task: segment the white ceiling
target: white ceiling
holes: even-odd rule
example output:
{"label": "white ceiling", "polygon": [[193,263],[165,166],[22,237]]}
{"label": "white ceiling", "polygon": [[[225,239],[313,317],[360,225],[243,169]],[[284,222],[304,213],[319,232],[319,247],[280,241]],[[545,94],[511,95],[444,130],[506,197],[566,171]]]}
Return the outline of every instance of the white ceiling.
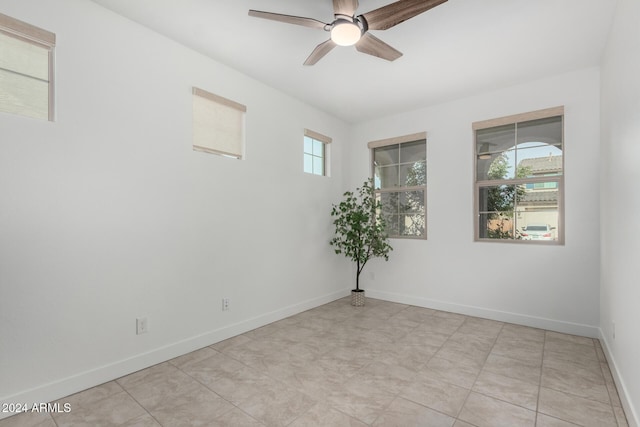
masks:
{"label": "white ceiling", "polygon": [[[385,31],[370,32],[405,54],[400,59],[390,62],[357,52],[354,47],[337,47],[312,67],[302,65],[315,46],[328,39],[328,33],[315,29],[250,17],[247,10],[252,9],[314,18],[326,22],[333,21],[332,0],[92,0],[97,3],[322,110],[350,122],[357,122],[433,104],[598,64],[605,45],[617,0],[452,0]],[[392,0],[360,0],[358,15],[392,2]]]}

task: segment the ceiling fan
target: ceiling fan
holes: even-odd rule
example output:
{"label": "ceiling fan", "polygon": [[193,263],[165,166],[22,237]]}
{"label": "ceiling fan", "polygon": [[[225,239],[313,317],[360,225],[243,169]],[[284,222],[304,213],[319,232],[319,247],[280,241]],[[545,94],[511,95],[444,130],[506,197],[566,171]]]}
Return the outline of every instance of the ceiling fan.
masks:
{"label": "ceiling fan", "polygon": [[400,0],[361,15],[355,15],[359,0],[333,0],[334,20],[329,24],[315,19],[254,10],[249,10],[249,16],[278,21],[312,28],[321,29],[330,33],[331,38],[317,46],[305,61],[303,65],[313,65],[338,45],[343,46],[355,45],[356,49],[360,52],[391,61],[399,58],[402,53],[371,34],[368,30],[386,30],[447,1],[448,0]]}

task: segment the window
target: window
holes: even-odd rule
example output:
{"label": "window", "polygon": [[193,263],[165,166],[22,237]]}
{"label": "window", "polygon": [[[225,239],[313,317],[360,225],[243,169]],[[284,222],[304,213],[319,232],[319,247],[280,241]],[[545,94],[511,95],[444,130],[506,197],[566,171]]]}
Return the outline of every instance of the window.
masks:
{"label": "window", "polygon": [[386,219],[388,236],[396,238],[426,238],[426,132],[395,138],[371,142],[367,145],[372,150],[372,170],[376,195],[383,205],[381,214]]}
{"label": "window", "polygon": [[474,123],[475,143],[475,218],[475,240],[528,241],[563,243],[563,185],[564,181],[563,154],[563,106],[514,116]]}
{"label": "window", "polygon": [[2,14],[0,14],[0,111],[53,121],[53,58],[55,43],[55,34]]}
{"label": "window", "polygon": [[240,159],[244,158],[245,128],[245,120],[246,106],[236,102],[194,87],[192,91],[193,95],[193,150],[207,152]]}
{"label": "window", "polygon": [[329,175],[328,170],[328,147],[332,140],[331,138],[312,131],[305,128],[304,135],[304,151],[303,155],[304,167],[304,172],[317,175]]}

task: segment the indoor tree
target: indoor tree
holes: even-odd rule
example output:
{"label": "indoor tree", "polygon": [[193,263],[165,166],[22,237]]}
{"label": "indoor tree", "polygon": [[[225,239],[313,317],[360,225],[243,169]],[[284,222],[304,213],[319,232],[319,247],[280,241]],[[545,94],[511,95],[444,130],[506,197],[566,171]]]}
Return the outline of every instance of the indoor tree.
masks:
{"label": "indoor tree", "polygon": [[360,274],[368,261],[375,257],[382,257],[387,261],[392,248],[388,242],[388,237],[385,230],[386,222],[383,216],[379,214],[382,208],[381,202],[376,199],[372,179],[368,179],[358,188],[354,192],[348,191],[344,193],[344,200],[338,204],[332,206],[331,216],[335,218],[333,222],[335,226],[335,237],[330,241],[330,245],[335,246],[335,254],[343,254],[348,258],[356,263],[356,287],[354,291],[361,292],[359,285]]}

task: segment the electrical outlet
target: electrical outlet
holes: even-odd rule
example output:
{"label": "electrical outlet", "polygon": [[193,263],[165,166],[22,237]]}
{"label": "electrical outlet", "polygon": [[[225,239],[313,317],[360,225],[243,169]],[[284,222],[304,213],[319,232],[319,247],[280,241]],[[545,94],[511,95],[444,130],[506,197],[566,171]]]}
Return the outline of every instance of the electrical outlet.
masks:
{"label": "electrical outlet", "polygon": [[223,298],[222,301],[222,311],[228,311],[230,308],[230,299],[228,298]]}
{"label": "electrical outlet", "polygon": [[148,321],[146,317],[142,318],[137,318],[136,321],[136,334],[138,335],[143,334],[148,332]]}

